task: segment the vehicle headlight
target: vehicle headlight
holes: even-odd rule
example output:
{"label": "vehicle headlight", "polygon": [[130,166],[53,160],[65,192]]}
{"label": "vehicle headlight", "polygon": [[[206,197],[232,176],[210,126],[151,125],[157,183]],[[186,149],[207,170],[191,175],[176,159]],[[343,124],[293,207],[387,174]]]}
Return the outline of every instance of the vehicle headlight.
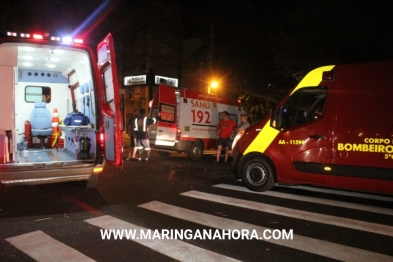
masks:
{"label": "vehicle headlight", "polygon": [[245,131],[243,130],[239,132],[235,137],[232,144],[232,149],[236,147],[235,146],[238,140],[244,135]]}

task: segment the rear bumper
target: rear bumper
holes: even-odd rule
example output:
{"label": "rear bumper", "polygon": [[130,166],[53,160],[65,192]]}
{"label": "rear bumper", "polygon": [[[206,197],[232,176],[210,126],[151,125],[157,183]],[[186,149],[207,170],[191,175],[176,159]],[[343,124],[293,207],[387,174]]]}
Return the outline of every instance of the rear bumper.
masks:
{"label": "rear bumper", "polygon": [[173,152],[188,152],[191,145],[192,141],[179,141],[173,146],[156,145],[154,144],[154,140],[150,140],[150,146],[152,150],[162,151]]}
{"label": "rear bumper", "polygon": [[105,164],[93,165],[89,164],[91,165],[85,166],[82,165],[77,167],[76,166],[67,168],[50,168],[42,166],[34,166],[29,170],[10,171],[0,172],[0,180],[1,184],[6,185],[29,185],[46,184],[63,182],[80,181],[90,180],[92,174],[98,174]]}

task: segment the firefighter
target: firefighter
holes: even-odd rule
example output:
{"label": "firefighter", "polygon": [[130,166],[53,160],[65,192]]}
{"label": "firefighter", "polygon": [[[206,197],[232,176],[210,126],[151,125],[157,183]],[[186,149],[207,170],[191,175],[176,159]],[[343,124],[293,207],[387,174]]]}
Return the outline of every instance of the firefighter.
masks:
{"label": "firefighter", "polygon": [[146,151],[146,157],[145,161],[147,162],[149,161],[150,151],[150,145],[147,133],[147,127],[150,125],[154,124],[157,120],[154,118],[149,118],[145,116],[145,109],[140,109],[140,117],[136,118],[133,125],[133,129],[135,133],[136,137],[136,148],[138,152],[138,162],[142,162],[142,158],[143,151]]}

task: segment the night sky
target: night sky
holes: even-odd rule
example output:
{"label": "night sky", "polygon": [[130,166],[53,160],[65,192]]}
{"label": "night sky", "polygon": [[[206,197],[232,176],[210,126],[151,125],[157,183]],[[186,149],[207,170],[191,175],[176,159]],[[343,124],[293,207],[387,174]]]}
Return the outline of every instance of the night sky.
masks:
{"label": "night sky", "polygon": [[[33,29],[42,29],[56,33],[75,32],[83,35],[88,42],[94,45],[110,31],[114,36],[117,50],[121,54],[127,51],[132,42],[131,36],[135,31],[151,28],[167,32],[185,39],[200,37],[206,39],[205,50],[201,50],[198,58],[203,66],[208,66],[210,62],[215,70],[231,78],[232,88],[242,92],[269,93],[268,87],[274,87],[279,90],[292,85],[291,78],[294,73],[302,70],[306,72],[316,67],[329,64],[363,62],[393,59],[393,19],[390,1],[260,1],[244,0],[240,1],[208,0],[169,0],[165,1],[155,0],[140,1],[124,0],[110,0],[106,1],[88,0],[81,1],[75,0],[62,1],[58,0],[45,0],[39,1],[26,0],[22,1],[1,1],[0,31],[29,31]],[[126,62],[122,67],[124,72],[128,70]]]}

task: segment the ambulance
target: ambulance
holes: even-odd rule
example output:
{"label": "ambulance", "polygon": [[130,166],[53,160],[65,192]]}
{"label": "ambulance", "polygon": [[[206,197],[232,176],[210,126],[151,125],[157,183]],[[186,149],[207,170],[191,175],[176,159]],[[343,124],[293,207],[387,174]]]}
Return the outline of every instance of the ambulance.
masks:
{"label": "ambulance", "polygon": [[148,133],[150,144],[152,150],[157,150],[161,156],[167,156],[172,152],[185,152],[193,160],[200,160],[204,154],[216,154],[215,150],[218,137],[216,133],[216,126],[221,119],[223,111],[228,111],[230,119],[234,120],[236,124],[240,124],[240,115],[245,113],[239,102],[232,99],[182,88],[176,89],[170,86],[160,85],[158,90],[153,98],[149,117],[156,117],[159,113],[160,117],[155,125],[149,127]]}
{"label": "ambulance", "polygon": [[[0,123],[0,181],[2,186],[42,184],[73,181],[83,181],[87,187],[96,187],[98,175],[103,171],[104,163],[122,168],[122,117],[119,108],[120,102],[115,60],[114,43],[110,33],[98,44],[96,52],[91,48],[83,43],[83,39],[58,36],[34,32],[28,33],[9,32],[0,37],[0,81],[1,85],[0,106],[2,117]],[[64,124],[65,120],[71,113],[75,113],[68,125]]]}
{"label": "ambulance", "polygon": [[306,184],[316,186],[386,194],[393,194],[393,74],[393,62],[374,62],[370,63],[324,66],[309,72],[298,84],[275,108],[269,117],[247,129],[243,136],[237,142],[232,152],[234,160],[232,168],[236,176],[242,179],[245,186],[254,191],[267,191],[277,184],[290,185]]}

